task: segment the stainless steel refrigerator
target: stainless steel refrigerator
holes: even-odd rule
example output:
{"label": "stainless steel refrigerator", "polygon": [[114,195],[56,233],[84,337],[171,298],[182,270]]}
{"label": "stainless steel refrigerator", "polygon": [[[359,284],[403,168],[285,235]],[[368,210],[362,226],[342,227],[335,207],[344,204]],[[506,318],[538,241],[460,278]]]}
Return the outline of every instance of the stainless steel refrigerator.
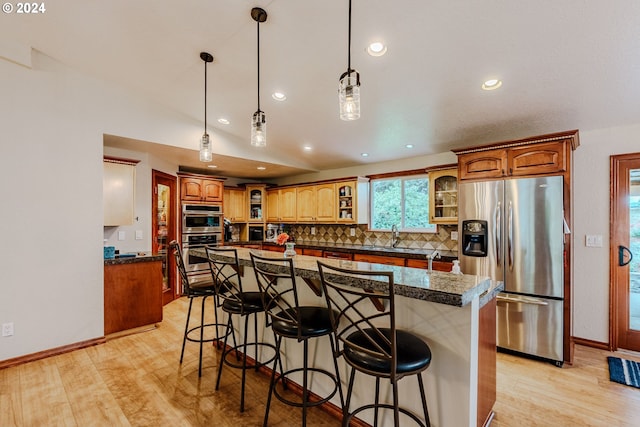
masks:
{"label": "stainless steel refrigerator", "polygon": [[497,347],[549,359],[561,367],[563,359],[564,224],[563,207],[563,178],[559,176],[550,177],[511,179],[483,182],[461,183],[459,187],[459,256],[462,273],[490,276],[493,280],[504,282],[505,289],[497,298]]}

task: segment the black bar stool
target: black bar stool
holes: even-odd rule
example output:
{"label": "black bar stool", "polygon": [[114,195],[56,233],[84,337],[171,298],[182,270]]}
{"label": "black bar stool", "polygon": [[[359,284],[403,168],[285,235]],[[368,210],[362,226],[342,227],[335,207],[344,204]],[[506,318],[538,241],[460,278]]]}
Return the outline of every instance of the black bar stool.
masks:
{"label": "black bar stool", "polygon": [[[258,335],[257,314],[264,311],[262,291],[247,291],[243,290],[239,263],[236,249],[230,248],[205,247],[206,252],[213,279],[218,288],[225,291],[218,294],[222,301],[222,310],[228,313],[228,320],[222,355],[218,370],[218,377],[216,383],[216,390],[219,390],[223,364],[242,370],[240,411],[244,412],[244,402],[247,362],[247,347],[254,347],[254,361],[253,365],[256,371],[262,366],[267,364],[276,359],[276,348],[273,344],[258,341]],[[245,317],[243,343],[237,346],[235,339],[232,315],[238,315],[242,318]],[[270,348],[275,352],[273,356],[262,362],[258,360],[258,348]],[[249,315],[254,315],[254,342],[248,342]],[[227,338],[231,334],[234,340],[233,347],[227,347]],[[227,356],[231,353],[235,354],[236,361],[229,360]],[[239,363],[239,351],[242,347],[241,363]]]}
{"label": "black bar stool", "polygon": [[[405,414],[421,426],[430,426],[429,418],[423,382],[421,373],[431,364],[431,352],[429,346],[419,337],[406,331],[396,329],[395,316],[393,271],[360,271],[335,267],[318,261],[318,266],[322,284],[322,288],[328,306],[332,311],[332,319],[338,350],[336,357],[342,356],[351,368],[346,404],[343,408],[343,426],[348,426],[352,417],[364,410],[374,409],[374,427],[378,427],[378,408],[393,409],[395,427],[400,425],[400,413]],[[398,381],[407,375],[417,375],[424,415],[424,422],[408,410],[398,406]],[[375,403],[362,406],[349,414],[349,408],[356,370],[376,377]],[[379,392],[380,378],[389,378],[392,387],[394,405],[379,403]],[[372,298],[374,302],[377,309],[373,309]],[[369,280],[376,280],[375,285]]]}
{"label": "black bar stool", "polygon": [[[219,327],[226,327],[225,324],[218,323],[217,307],[219,306],[219,302],[213,280],[210,276],[189,276],[186,270],[182,253],[180,246],[176,240],[170,241],[169,248],[173,253],[182,285],[182,295],[189,298],[189,306],[184,331],[180,360],[181,364],[183,361],[186,340],[200,343],[199,356],[199,363],[198,374],[200,378],[202,374],[202,367],[203,345],[206,342],[220,341]],[[200,324],[190,328],[189,325],[193,301],[197,298],[201,298],[202,304],[201,311]],[[211,297],[214,303],[214,310],[215,322],[211,323],[205,324],[205,304],[208,297]],[[205,329],[210,329],[215,328],[215,337],[205,338]],[[194,337],[194,332],[199,332],[199,337]]]}
{"label": "black bar stool", "polygon": [[[302,408],[302,426],[306,426],[307,408],[320,405],[326,402],[339,392],[341,405],[345,405],[341,388],[337,361],[333,359],[335,375],[323,369],[308,366],[308,339],[328,336],[332,350],[335,354],[336,348],[332,334],[332,325],[328,308],[319,306],[300,306],[299,301],[292,258],[269,258],[260,256],[250,252],[256,278],[265,298],[265,308],[272,322],[271,326],[276,336],[276,359],[273,367],[263,426],[267,427],[271,399],[274,394],[281,401],[289,405]],[[280,349],[283,338],[292,338],[303,342],[303,367],[289,370],[283,373],[276,379],[276,371],[279,362],[281,373],[283,369]],[[309,402],[308,377],[309,372],[325,376],[332,380],[335,386],[329,395],[317,401]],[[287,376],[302,371],[303,378],[301,402],[291,400],[284,397],[276,388],[277,382],[282,382],[282,387],[286,389]]]}

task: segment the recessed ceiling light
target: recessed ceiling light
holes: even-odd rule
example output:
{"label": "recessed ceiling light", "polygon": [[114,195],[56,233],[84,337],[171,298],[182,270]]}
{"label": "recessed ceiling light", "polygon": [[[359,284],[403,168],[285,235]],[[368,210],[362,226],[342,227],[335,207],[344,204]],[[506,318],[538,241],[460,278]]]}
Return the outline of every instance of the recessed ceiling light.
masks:
{"label": "recessed ceiling light", "polygon": [[361,156],[363,157],[367,157],[370,155],[367,153],[361,153]]}
{"label": "recessed ceiling light", "polygon": [[408,149],[410,149],[414,147],[414,145],[412,144],[407,144],[404,146]]}
{"label": "recessed ceiling light", "polygon": [[368,54],[375,57],[384,55],[387,51],[387,47],[381,42],[374,42],[370,44],[369,45],[366,50]]}
{"label": "recessed ceiling light", "polygon": [[216,165],[209,165],[206,167],[211,168],[218,168],[218,166]]}
{"label": "recessed ceiling light", "polygon": [[257,169],[260,170],[266,170],[266,167],[262,166],[258,166]]}
{"label": "recessed ceiling light", "polygon": [[492,79],[485,81],[482,85],[482,89],[485,90],[493,90],[497,89],[502,86],[502,81],[497,79]]}
{"label": "recessed ceiling light", "polygon": [[308,145],[305,145],[303,148],[303,150],[308,152],[311,151],[312,151],[312,147]]}
{"label": "recessed ceiling light", "polygon": [[287,98],[285,94],[280,92],[275,92],[272,94],[272,98],[277,101],[285,101]]}
{"label": "recessed ceiling light", "polygon": [[228,119],[224,118],[220,118],[219,117],[218,122],[224,125],[228,125],[230,123]]}

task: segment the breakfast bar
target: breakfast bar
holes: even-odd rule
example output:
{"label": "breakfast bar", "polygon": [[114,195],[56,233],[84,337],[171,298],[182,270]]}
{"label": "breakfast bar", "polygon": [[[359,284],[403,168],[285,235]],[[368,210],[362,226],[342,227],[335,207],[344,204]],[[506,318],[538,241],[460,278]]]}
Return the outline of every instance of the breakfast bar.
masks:
{"label": "breakfast bar", "polygon": [[[500,289],[486,277],[453,274],[406,267],[296,255],[294,261],[296,276],[302,279],[298,285],[304,304],[321,304],[317,261],[353,270],[394,271],[398,327],[412,332],[422,337],[430,346],[433,356],[431,366],[423,373],[432,426],[482,426],[491,419],[495,393],[495,296]],[[251,266],[250,252],[273,258],[283,258],[281,253],[242,248],[237,248],[239,263],[244,269],[243,284],[246,288],[257,287]],[[401,405],[416,413],[421,411],[416,381],[404,380],[399,383]],[[375,380],[362,376],[352,397],[352,405],[357,406],[370,400]],[[328,342],[321,341],[314,350],[316,366],[331,369],[332,364]],[[299,364],[302,356],[297,346],[283,347],[284,363]],[[329,385],[315,378],[310,389],[320,395],[327,392]],[[391,396],[391,387],[382,382],[381,399]],[[195,249],[192,254],[206,258],[205,249]],[[343,381],[348,378],[346,366],[342,364],[341,376]],[[261,339],[269,340],[272,334],[263,332]],[[339,399],[336,395],[331,402],[340,407]],[[353,286],[364,286],[364,282],[354,280]],[[362,418],[365,422],[370,422],[365,413]],[[372,303],[371,310],[377,309]],[[369,281],[368,286],[375,285]]]}

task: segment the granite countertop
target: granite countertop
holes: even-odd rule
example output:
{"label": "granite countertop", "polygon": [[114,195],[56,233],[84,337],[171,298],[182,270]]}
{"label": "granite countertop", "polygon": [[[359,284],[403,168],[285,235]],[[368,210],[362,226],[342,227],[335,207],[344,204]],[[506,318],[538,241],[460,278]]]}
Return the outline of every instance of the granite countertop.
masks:
{"label": "granite countertop", "polygon": [[[362,253],[394,257],[418,259],[424,259],[434,251],[433,249],[419,249],[398,247],[366,245],[343,243],[324,243],[309,241],[296,241],[296,248],[302,248],[326,250],[349,253]],[[458,258],[457,251],[445,251],[439,250],[441,257],[437,261],[446,261],[450,262]],[[236,245],[246,244],[251,244],[276,245],[276,243],[268,242],[247,242],[228,242]]]}
{"label": "granite countertop", "polygon": [[139,253],[124,254],[116,255],[116,257],[112,259],[104,259],[104,265],[114,265],[129,264],[141,262],[162,261],[166,256],[162,254],[152,254],[144,252],[137,252]]}
{"label": "granite countertop", "polygon": [[[467,305],[475,298],[483,294],[494,293],[489,277],[470,275],[459,275],[435,271],[429,272],[422,269],[344,260],[331,259],[297,254],[294,258],[294,267],[296,271],[296,275],[304,279],[319,280],[317,261],[338,267],[357,270],[376,271],[393,271],[396,294],[406,297],[460,307]],[[283,257],[282,253],[244,248],[233,248],[237,250],[240,265],[251,267],[250,251],[261,256],[277,259]],[[353,285],[362,287],[366,285],[376,287],[376,279],[353,280]],[[206,258],[205,249],[196,248],[191,250],[191,254]]]}

